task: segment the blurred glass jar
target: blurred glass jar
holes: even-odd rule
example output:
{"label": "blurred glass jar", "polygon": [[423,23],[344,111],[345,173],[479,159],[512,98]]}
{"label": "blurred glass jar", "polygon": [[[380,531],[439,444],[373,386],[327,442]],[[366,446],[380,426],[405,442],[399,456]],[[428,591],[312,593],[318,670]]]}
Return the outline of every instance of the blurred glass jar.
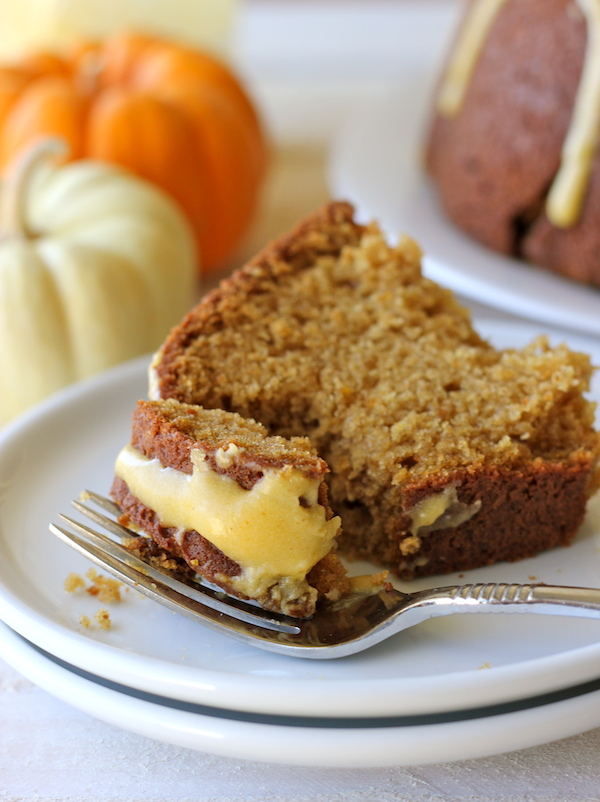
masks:
{"label": "blurred glass jar", "polygon": [[0,60],[10,60],[38,50],[57,50],[68,47],[84,38],[100,38],[114,31],[128,30],[165,36],[209,51],[223,57],[228,56],[232,31],[239,0],[0,0]]}

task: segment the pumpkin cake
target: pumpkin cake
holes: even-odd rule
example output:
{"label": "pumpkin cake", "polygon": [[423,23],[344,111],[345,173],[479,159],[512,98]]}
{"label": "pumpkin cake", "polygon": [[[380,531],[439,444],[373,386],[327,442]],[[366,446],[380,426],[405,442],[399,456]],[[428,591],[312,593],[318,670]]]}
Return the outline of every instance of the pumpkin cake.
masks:
{"label": "pumpkin cake", "polygon": [[350,558],[365,558],[389,568],[405,578],[470,569],[503,560],[517,560],[572,541],[583,518],[587,499],[598,484],[599,435],[593,429],[594,405],[584,397],[592,373],[589,358],[562,345],[552,348],[543,336],[521,350],[497,350],[475,333],[468,313],[449,292],[421,275],[419,247],[407,238],[390,247],[376,225],[358,225],[349,204],[333,202],[266,249],[202,300],[169,336],[151,366],[151,396],[233,413],[259,421],[273,437],[307,437],[332,470],[327,476],[331,506],[344,522],[338,546]]}
{"label": "pumpkin cake", "polygon": [[123,511],[122,522],[150,536],[159,547],[181,559],[198,575],[238,597],[255,600],[264,608],[296,617],[311,616],[318,597],[336,599],[350,590],[345,571],[334,552],[340,521],[327,505],[327,487],[322,478],[329,469],[306,438],[270,437],[263,425],[222,410],[208,410],[170,400],[161,402],[139,402],[133,416],[132,437],[117,459],[111,495]]}
{"label": "pumpkin cake", "polygon": [[471,0],[453,45],[435,99],[426,161],[445,213],[462,230],[491,249],[529,261],[579,281],[600,286],[600,151],[597,144],[600,130],[600,3],[592,0]]}

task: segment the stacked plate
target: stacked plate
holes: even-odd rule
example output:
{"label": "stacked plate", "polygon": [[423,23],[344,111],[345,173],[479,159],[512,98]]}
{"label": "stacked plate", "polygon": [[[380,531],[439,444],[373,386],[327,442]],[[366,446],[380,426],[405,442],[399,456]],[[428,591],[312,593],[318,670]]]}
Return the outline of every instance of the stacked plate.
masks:
{"label": "stacked plate", "polygon": [[[120,602],[108,605],[112,626],[106,631],[95,624],[94,613],[104,605],[84,591],[68,593],[63,586],[71,571],[83,576],[90,565],[49,533],[48,525],[84,487],[106,493],[111,483],[114,458],[129,436],[130,416],[137,399],[146,395],[146,358],[66,390],[4,430],[0,438],[0,655],[34,682],[69,703],[104,720],[145,735],[195,749],[241,758],[319,766],[387,766],[470,758],[537,744],[600,725],[600,621],[532,616],[460,616],[427,622],[357,656],[327,661],[293,659],[240,645],[170,612],[130,589]],[[484,581],[537,582],[597,586],[600,576],[600,502],[597,497],[574,546],[511,565],[501,565],[444,578],[444,583]],[[478,329],[498,346],[522,345],[538,333],[539,326],[479,322]],[[588,352],[600,364],[600,341],[554,331],[551,338]],[[600,401],[599,382],[591,394]],[[359,574],[366,566],[350,565]],[[411,588],[432,583],[424,579]],[[86,615],[92,626],[81,625]]]}

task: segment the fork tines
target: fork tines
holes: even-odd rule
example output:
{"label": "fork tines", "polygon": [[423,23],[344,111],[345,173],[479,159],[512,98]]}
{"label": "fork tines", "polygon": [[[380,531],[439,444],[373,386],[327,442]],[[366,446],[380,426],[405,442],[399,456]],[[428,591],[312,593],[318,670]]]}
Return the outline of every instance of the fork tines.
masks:
{"label": "fork tines", "polygon": [[[228,596],[221,591],[194,582],[178,579],[139,557],[122,543],[82,522],[60,513],[60,519],[66,527],[50,523],[50,530],[64,542],[118,579],[173,610],[197,620],[200,616],[205,624],[217,630],[228,629],[247,633],[248,625],[291,635],[299,633],[301,628],[290,619],[263,610],[259,607]],[[122,524],[116,519],[122,512],[111,500],[86,489],[79,497],[85,501],[89,500],[113,517],[109,517],[78,500],[72,502],[75,509],[93,523],[120,540],[140,539],[140,535]]]}

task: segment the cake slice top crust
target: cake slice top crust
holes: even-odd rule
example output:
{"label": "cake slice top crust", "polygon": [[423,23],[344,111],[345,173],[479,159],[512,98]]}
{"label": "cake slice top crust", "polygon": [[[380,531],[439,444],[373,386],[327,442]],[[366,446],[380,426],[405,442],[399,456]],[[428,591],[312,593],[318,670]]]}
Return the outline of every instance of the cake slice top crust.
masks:
{"label": "cake slice top crust", "polygon": [[[252,419],[219,409],[207,410],[197,405],[181,403],[172,398],[163,402],[139,401],[133,415],[131,445],[147,458],[157,458],[162,465],[189,474],[193,472],[192,450],[201,450],[212,471],[230,476],[246,489],[250,489],[262,475],[265,469],[280,469],[287,465],[292,465],[311,479],[322,479],[329,469],[325,461],[319,458],[309,439],[305,437],[284,438],[280,436],[270,436],[266,427]],[[251,456],[243,459],[234,459],[234,454],[240,455],[245,452]]]}

